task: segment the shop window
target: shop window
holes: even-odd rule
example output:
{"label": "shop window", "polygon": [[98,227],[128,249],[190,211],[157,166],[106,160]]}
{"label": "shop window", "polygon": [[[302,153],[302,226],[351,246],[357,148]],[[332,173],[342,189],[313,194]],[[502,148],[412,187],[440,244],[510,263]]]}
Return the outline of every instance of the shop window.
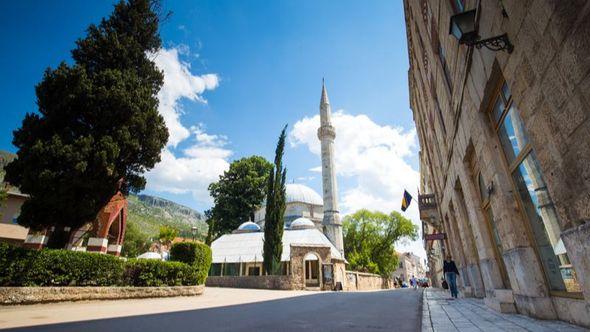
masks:
{"label": "shop window", "polygon": [[539,164],[534,151],[530,145],[524,124],[513,102],[509,88],[505,82],[497,93],[493,108],[490,112],[490,118],[494,125],[513,180],[519,202],[530,227],[530,232],[535,244],[548,283],[551,290],[561,292],[580,292],[581,290],[574,271],[567,256],[567,251],[560,237],[561,229],[558,217],[547,187]]}

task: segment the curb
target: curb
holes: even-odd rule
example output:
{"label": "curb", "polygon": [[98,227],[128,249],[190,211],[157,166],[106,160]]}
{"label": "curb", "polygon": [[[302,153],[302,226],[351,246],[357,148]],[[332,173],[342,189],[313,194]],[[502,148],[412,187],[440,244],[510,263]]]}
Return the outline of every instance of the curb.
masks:
{"label": "curb", "polygon": [[201,295],[204,291],[205,285],[199,285],[195,286],[175,286],[153,287],[132,287],[128,286],[122,287],[18,287],[0,287],[0,305],[31,304],[71,301],[100,300],[109,300],[143,298],[171,297],[180,296],[194,296]]}

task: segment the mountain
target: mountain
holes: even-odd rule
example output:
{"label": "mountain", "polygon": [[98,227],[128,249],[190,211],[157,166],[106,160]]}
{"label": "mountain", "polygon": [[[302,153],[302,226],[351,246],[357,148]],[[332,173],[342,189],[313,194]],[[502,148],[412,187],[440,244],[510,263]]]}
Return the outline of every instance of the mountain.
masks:
{"label": "mountain", "polygon": [[16,154],[14,154],[4,150],[0,150],[0,183],[3,182],[4,176],[4,169],[6,165],[16,158]]}
{"label": "mountain", "polygon": [[160,226],[165,225],[175,228],[179,231],[179,235],[186,237],[192,237],[191,230],[192,226],[197,226],[197,238],[203,238],[207,231],[207,226],[204,218],[202,214],[190,208],[162,198],[148,195],[129,195],[128,200],[129,204],[128,217],[128,223],[133,223],[137,225],[142,232],[152,237],[157,236]]}
{"label": "mountain", "polygon": [[16,158],[16,154],[14,154],[4,150],[0,150],[0,170],[3,170],[6,165],[10,162]]}

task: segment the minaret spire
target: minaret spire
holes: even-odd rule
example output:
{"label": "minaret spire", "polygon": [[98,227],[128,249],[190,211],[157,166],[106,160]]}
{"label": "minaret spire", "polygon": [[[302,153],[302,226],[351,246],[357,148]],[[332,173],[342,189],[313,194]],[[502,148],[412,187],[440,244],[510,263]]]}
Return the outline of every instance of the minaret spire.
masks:
{"label": "minaret spire", "polygon": [[324,227],[324,233],[336,248],[344,255],[342,227],[338,209],[338,194],[336,177],[334,165],[334,151],[335,129],[332,125],[331,118],[331,109],[326,88],[324,79],[322,79],[322,92],[320,104],[320,127],[318,130],[318,137],[321,142],[322,175],[323,193],[324,213],[322,223]]}

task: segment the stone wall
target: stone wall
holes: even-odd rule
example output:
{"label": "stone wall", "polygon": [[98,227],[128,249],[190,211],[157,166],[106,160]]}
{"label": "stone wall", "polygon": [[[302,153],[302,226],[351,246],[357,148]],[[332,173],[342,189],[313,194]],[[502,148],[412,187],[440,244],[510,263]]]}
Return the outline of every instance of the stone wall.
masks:
{"label": "stone wall", "polygon": [[129,299],[134,298],[168,297],[181,296],[192,296],[201,295],[204,291],[204,285],[196,286],[180,286],[158,287],[0,287],[0,304],[29,304],[53,302],[68,301],[99,300]]}
{"label": "stone wall", "polygon": [[[478,34],[484,38],[506,34],[514,46],[512,53],[460,45],[448,32],[451,17],[457,10],[450,1],[426,0],[418,1],[404,0],[408,41],[410,100],[420,144],[421,192],[435,195],[438,220],[429,221],[437,232],[446,232],[445,253],[451,253],[462,273],[459,283],[463,290],[484,298],[494,307],[512,309],[512,303],[519,312],[546,319],[558,318],[586,326],[590,326],[590,210],[590,86],[590,3],[544,0],[464,1],[465,10],[477,9]],[[537,189],[546,190],[557,214],[558,228],[581,291],[570,290],[570,294],[552,289],[544,272],[544,265],[556,265],[543,261],[532,226],[539,220],[530,220],[521,198],[513,175],[521,160],[509,161],[505,156],[492,111],[504,81],[509,88],[515,112],[522,120],[523,128],[515,128],[529,138],[521,148],[522,158],[529,153],[535,154],[545,184]],[[436,258],[430,257],[431,269]],[[480,189],[479,174],[484,186]]]}
{"label": "stone wall", "polygon": [[206,281],[206,286],[211,287],[219,287],[242,288],[265,289],[290,290],[293,289],[304,289],[302,288],[294,288],[294,284],[291,276],[284,276],[265,275],[261,276],[209,276]]}
{"label": "stone wall", "polygon": [[389,289],[393,288],[393,284],[392,280],[385,278],[375,274],[352,271],[346,271],[346,281],[344,286],[344,290],[351,291],[380,290],[378,289]]}

